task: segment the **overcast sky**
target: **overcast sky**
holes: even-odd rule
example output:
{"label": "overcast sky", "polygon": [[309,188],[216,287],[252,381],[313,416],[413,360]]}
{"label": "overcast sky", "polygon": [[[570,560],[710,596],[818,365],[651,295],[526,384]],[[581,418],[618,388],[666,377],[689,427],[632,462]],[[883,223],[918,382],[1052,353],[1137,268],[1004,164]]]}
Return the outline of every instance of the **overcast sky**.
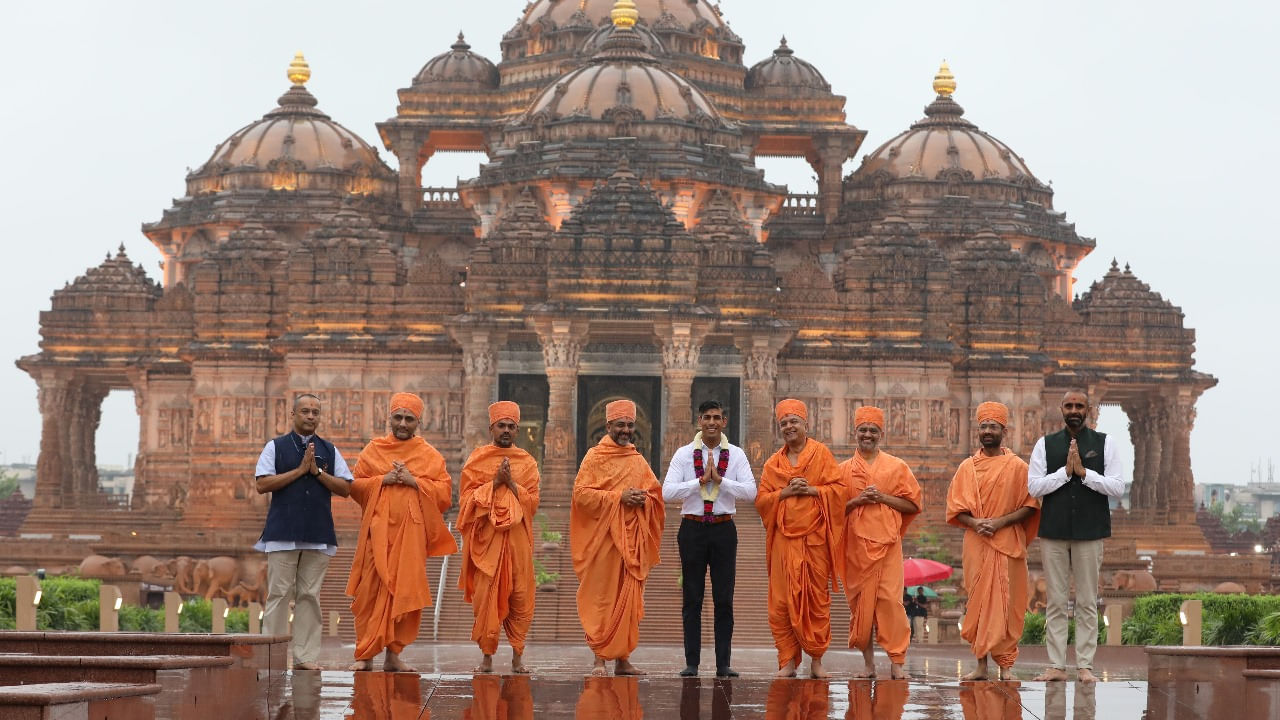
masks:
{"label": "overcast sky", "polygon": [[[768,56],[784,32],[798,56],[815,64],[847,102],[848,121],[869,133],[858,159],[921,118],[940,59],[950,61],[966,117],[1014,148],[1041,180],[1054,184],[1055,206],[1098,246],[1077,273],[1079,292],[1103,275],[1114,256],[1186,313],[1186,325],[1197,330],[1197,367],[1221,381],[1200,400],[1191,449],[1197,482],[1248,482],[1252,465],[1274,456],[1280,385],[1276,378],[1275,211],[1280,156],[1275,129],[1280,112],[1272,48],[1280,19],[1275,3],[1019,2],[891,2],[722,0],[724,15],[746,44],[748,65]],[[218,142],[272,108],[288,85],[284,71],[295,50],[303,50],[314,71],[309,87],[332,117],[376,145],[375,123],[395,114],[396,91],[463,29],[475,50],[497,62],[499,38],[517,21],[525,0],[382,2],[48,2],[7,5],[0,42],[0,135],[5,161],[0,180],[0,213],[8,276],[0,288],[0,399],[0,464],[36,460],[41,424],[34,382],[12,362],[37,350],[39,312],[49,308],[49,295],[122,244],[156,278],[159,255],[139,230],[183,194],[186,169],[202,165]],[[137,422],[130,395],[117,393],[106,401],[98,461],[123,465],[137,449]],[[475,155],[458,162],[433,162],[424,170],[424,185],[442,185],[475,173]],[[806,191],[811,173],[802,161],[769,161],[769,179]],[[1123,413],[1107,409],[1100,428],[1128,438]]]}

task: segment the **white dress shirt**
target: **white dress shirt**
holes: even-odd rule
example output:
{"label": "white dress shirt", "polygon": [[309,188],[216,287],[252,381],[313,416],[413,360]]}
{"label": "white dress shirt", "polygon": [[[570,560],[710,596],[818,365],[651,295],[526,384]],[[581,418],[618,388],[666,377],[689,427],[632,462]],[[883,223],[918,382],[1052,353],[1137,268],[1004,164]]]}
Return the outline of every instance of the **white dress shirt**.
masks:
{"label": "white dress shirt", "polygon": [[[329,544],[288,541],[274,541],[264,542],[260,540],[254,546],[255,550],[262,552],[293,551],[300,550],[318,550],[331,557],[336,555],[337,546]],[[275,466],[276,453],[274,439],[266,443],[257,462],[255,476],[259,478],[277,474]],[[332,476],[352,482],[353,476],[345,460],[335,444]],[[300,437],[303,448],[311,441],[313,436]]]}
{"label": "white dress shirt", "polygon": [[[1104,443],[1104,473],[1100,474],[1087,468],[1082,483],[1090,489],[1107,496],[1119,498],[1123,496],[1125,490],[1124,469],[1117,456],[1116,446],[1111,435],[1106,435]],[[1030,495],[1038,498],[1043,497],[1059,489],[1070,480],[1065,466],[1052,473],[1046,473],[1047,462],[1046,458],[1045,439],[1043,435],[1037,442],[1030,457],[1028,482]]]}
{"label": "white dress shirt", "polygon": [[[703,447],[704,469],[716,465],[719,459],[720,448],[707,448],[700,439],[677,450],[671,460],[662,488],[664,502],[682,501],[682,514],[703,515],[704,509],[699,482],[694,473],[693,450],[698,446]],[[729,455],[728,466],[721,479],[719,493],[713,504],[713,515],[735,514],[737,501],[753,502],[757,494],[756,482],[748,460],[741,448],[728,443]]]}

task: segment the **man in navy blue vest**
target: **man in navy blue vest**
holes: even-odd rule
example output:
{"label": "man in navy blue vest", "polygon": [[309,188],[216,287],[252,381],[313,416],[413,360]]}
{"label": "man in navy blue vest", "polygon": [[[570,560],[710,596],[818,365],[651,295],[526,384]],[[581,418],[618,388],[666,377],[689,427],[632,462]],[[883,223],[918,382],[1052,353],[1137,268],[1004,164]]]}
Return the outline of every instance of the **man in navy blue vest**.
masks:
{"label": "man in navy blue vest", "polygon": [[1061,407],[1065,428],[1039,439],[1030,458],[1028,483],[1030,495],[1043,499],[1039,531],[1043,566],[1047,584],[1046,643],[1050,665],[1035,681],[1066,681],[1067,605],[1070,585],[1074,578],[1077,676],[1080,682],[1091,683],[1097,680],[1092,670],[1097,641],[1097,594],[1104,539],[1111,536],[1109,497],[1121,497],[1124,492],[1123,469],[1118,459],[1113,439],[1086,426],[1091,406],[1085,393],[1074,389],[1065,393]]}
{"label": "man in navy blue vest", "polygon": [[343,457],[334,445],[315,434],[320,415],[320,399],[311,393],[296,397],[292,411],[293,431],[267,442],[257,463],[256,486],[259,494],[272,493],[265,529],[254,549],[268,553],[268,590],[264,617],[266,634],[289,635],[290,600],[293,604],[293,660],[295,669],[316,670],[321,638],[321,611],[318,595],[330,557],[336,554],[337,542],[331,510],[331,496],[348,497],[352,475]]}

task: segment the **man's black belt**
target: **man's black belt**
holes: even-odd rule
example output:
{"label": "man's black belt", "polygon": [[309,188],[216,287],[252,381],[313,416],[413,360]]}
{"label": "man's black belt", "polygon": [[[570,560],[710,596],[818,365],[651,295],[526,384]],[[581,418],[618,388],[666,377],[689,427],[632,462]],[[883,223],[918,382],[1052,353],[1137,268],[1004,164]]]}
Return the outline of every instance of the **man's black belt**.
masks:
{"label": "man's black belt", "polygon": [[682,518],[705,524],[715,524],[732,521],[735,516],[732,514],[725,514],[706,516],[707,515],[683,514]]}

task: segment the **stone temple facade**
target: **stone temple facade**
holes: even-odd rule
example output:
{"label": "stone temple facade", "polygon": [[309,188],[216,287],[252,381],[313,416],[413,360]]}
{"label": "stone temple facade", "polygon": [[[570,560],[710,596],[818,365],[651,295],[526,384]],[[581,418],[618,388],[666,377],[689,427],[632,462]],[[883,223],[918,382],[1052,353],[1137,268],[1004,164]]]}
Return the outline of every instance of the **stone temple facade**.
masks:
{"label": "stone temple facade", "polygon": [[[1083,293],[1074,286],[1074,268],[1094,247],[1053,204],[1053,194],[1014,150],[977,126],[957,101],[955,80],[943,65],[920,121],[877,147],[846,177],[841,168],[860,150],[866,133],[847,120],[844,99],[784,41],[757,61],[708,0],[552,0],[536,0],[502,37],[499,63],[474,53],[462,37],[400,88],[396,115],[377,125],[377,141],[397,158],[393,170],[369,142],[320,111],[300,55],[289,68],[290,87],[266,114],[230,135],[186,180],[186,194],[142,230],[165,257],[158,283],[120,251],[55,293],[40,319],[41,347],[17,362],[38,385],[43,428],[35,503],[23,529],[32,537],[95,513],[107,544],[124,553],[146,528],[161,529],[189,552],[244,551],[257,536],[266,502],[252,491],[252,465],[265,439],[288,430],[290,397],[312,391],[324,400],[324,433],[350,457],[385,426],[388,397],[405,388],[425,397],[424,434],[457,469],[469,450],[487,439],[485,407],[498,397],[519,400],[524,412],[521,443],[541,459],[547,505],[564,503],[579,458],[601,434],[604,403],[625,395],[640,405],[638,444],[660,472],[670,451],[689,440],[696,403],[715,396],[730,408],[732,436],[758,465],[776,447],[771,410],[779,397],[798,396],[810,406],[812,433],[842,457],[853,453],[853,411],[872,402],[887,411],[886,449],[907,459],[927,486],[928,522],[940,522],[946,481],[974,444],[973,411],[982,400],[1001,400],[1012,409],[1011,448],[1026,455],[1039,434],[1060,426],[1059,400],[1065,388],[1086,387],[1094,401],[1122,407],[1136,448],[1132,510],[1120,523],[1189,547],[1197,544],[1189,445],[1197,398],[1217,380],[1194,369],[1194,339],[1181,310],[1117,264]],[[105,507],[91,449],[103,397],[118,387],[134,391],[141,424],[131,508]],[[423,188],[420,171],[437,151],[482,151],[487,157],[477,176],[450,188]],[[755,166],[760,156],[804,157],[817,176],[817,194],[791,195]]]}

